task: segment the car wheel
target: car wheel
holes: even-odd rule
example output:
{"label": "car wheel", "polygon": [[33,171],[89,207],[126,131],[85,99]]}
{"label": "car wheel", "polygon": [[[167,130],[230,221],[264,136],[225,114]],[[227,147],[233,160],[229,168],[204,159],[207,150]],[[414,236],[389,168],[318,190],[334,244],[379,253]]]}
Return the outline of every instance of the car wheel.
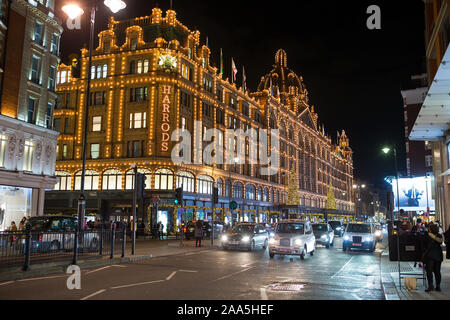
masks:
{"label": "car wheel", "polygon": [[304,252],[300,255],[300,259],[303,260],[305,259],[305,252]]}
{"label": "car wheel", "polygon": [[268,246],[268,239],[266,239],[264,243],[263,250],[266,250]]}
{"label": "car wheel", "polygon": [[269,253],[270,260],[271,259],[273,259],[275,255],[273,253]]}
{"label": "car wheel", "polygon": [[55,240],[53,241],[52,241],[50,246],[49,251],[54,252],[59,251],[60,247],[60,245],[59,241]]}

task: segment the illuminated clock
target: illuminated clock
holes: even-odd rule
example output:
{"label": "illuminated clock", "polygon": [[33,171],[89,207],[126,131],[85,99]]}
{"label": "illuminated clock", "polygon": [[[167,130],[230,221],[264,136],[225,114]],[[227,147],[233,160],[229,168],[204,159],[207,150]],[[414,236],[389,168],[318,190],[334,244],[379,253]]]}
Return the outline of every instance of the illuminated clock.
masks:
{"label": "illuminated clock", "polygon": [[158,62],[159,67],[163,69],[172,69],[172,70],[177,68],[177,58],[173,56],[169,53],[160,53],[159,57]]}

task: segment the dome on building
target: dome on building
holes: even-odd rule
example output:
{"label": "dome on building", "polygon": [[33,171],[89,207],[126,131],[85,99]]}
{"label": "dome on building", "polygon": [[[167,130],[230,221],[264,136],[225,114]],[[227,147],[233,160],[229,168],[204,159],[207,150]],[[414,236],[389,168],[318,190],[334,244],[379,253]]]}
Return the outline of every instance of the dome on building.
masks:
{"label": "dome on building", "polygon": [[297,74],[287,67],[287,56],[286,52],[282,49],[277,51],[275,58],[275,64],[271,72],[262,78],[260,83],[258,87],[258,91],[269,90],[270,92],[271,82],[271,78],[272,80],[273,91],[274,89],[273,96],[278,96],[278,90],[280,94],[284,93],[289,95],[302,96],[302,98],[307,99],[307,91],[303,83],[303,79],[297,75]]}

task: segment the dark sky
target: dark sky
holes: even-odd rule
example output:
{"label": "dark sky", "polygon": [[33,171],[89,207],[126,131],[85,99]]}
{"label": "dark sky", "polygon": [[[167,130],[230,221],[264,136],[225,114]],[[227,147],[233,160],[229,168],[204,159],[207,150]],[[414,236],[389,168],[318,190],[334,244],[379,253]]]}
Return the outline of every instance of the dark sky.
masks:
{"label": "dark sky", "polygon": [[[354,153],[355,177],[372,184],[382,183],[385,176],[394,174],[393,159],[382,156],[380,150],[385,143],[397,144],[400,153],[399,170],[406,170],[404,139],[403,106],[400,91],[411,75],[424,72],[424,6],[422,0],[293,1],[280,0],[276,1],[233,0],[223,1],[201,0],[174,0],[173,5],[179,20],[192,30],[197,28],[201,32],[202,42],[208,35],[214,61],[219,65],[220,47],[224,50],[226,76],[230,77],[230,61],[233,56],[239,70],[238,79],[240,83],[242,66],[245,66],[248,87],[254,92],[261,77],[270,71],[276,50],[283,48],[287,53],[289,67],[303,77],[310,96],[310,103],[315,105],[320,122],[324,124],[327,132],[335,139],[337,130],[345,129],[350,139],[350,143]],[[62,37],[62,51],[63,57],[80,49],[88,40],[87,24],[83,24],[86,32],[66,30]],[[128,8],[115,16],[117,20],[126,19],[150,14],[155,2],[151,0],[125,0]],[[368,6],[373,4],[380,6],[382,14],[382,30],[368,30],[366,26]],[[101,5],[98,13],[96,34],[106,28],[110,10]],[[169,7],[169,0],[159,0],[159,5],[165,12]]]}

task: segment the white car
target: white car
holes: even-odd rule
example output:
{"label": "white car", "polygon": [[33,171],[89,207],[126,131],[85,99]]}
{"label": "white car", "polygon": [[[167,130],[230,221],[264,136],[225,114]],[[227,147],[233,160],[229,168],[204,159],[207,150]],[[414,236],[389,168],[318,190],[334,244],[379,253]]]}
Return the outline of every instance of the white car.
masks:
{"label": "white car", "polygon": [[303,260],[306,254],[314,255],[316,244],[316,240],[313,231],[311,223],[303,220],[284,220],[284,221],[279,222],[275,230],[275,234],[269,239],[269,255],[271,259],[276,255],[297,255]]}
{"label": "white car", "polygon": [[372,224],[368,223],[349,223],[344,234],[343,241],[343,251],[346,251],[348,249],[357,249],[368,250],[371,252],[375,251],[377,241]]}

